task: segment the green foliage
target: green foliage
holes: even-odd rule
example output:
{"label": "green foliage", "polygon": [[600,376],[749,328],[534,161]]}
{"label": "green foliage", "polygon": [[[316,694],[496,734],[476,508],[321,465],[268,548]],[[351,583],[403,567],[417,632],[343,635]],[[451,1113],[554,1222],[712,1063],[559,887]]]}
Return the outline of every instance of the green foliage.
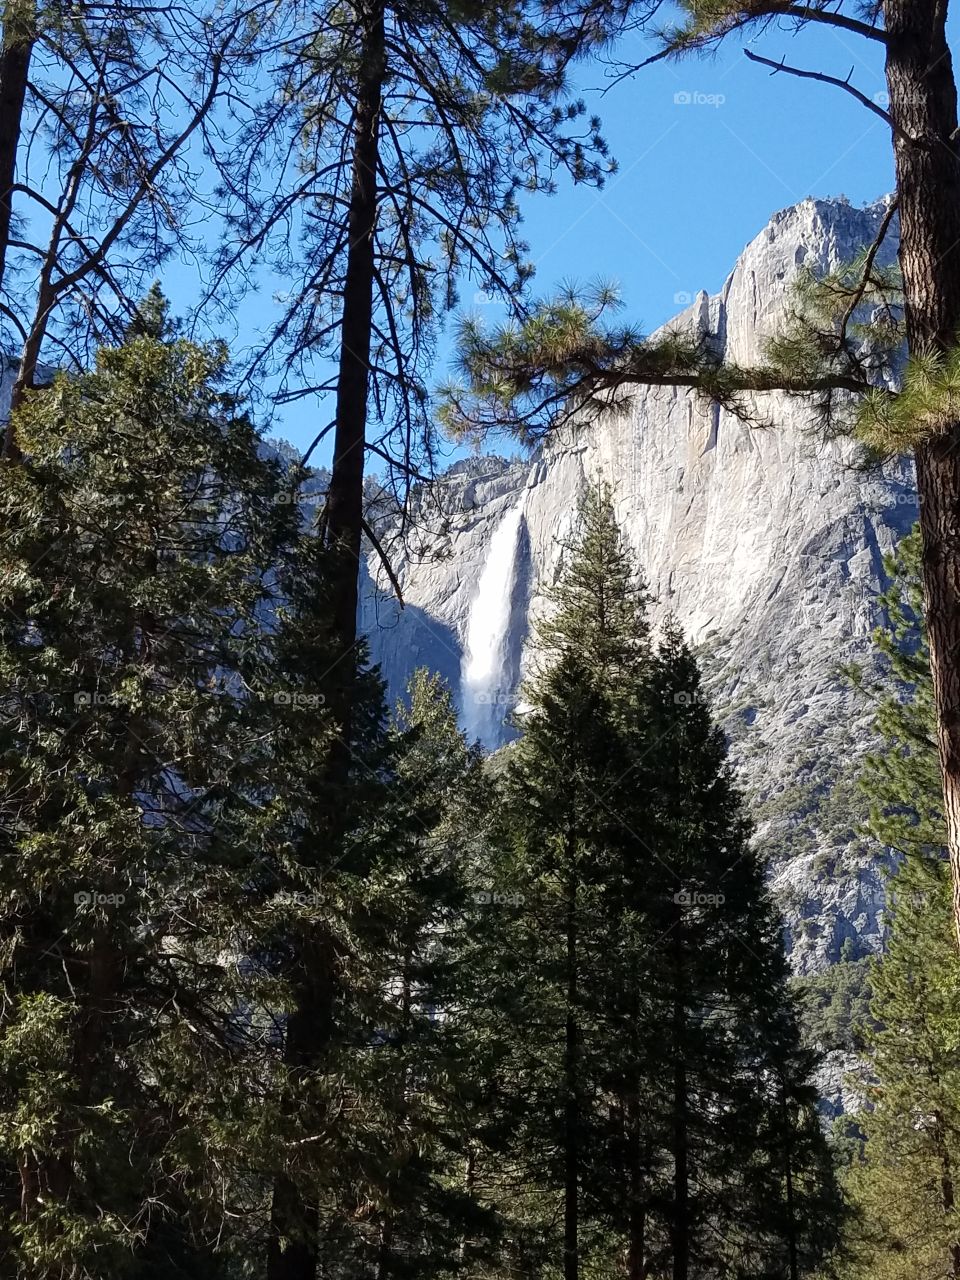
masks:
{"label": "green foliage", "polygon": [[[379,685],[357,654],[349,766],[339,778],[328,767],[336,735],[328,705],[332,645],[326,567],[315,537],[304,533],[282,468],[263,457],[258,433],[220,390],[224,353],[164,336],[164,302],[154,297],[153,316],[121,349],[101,351],[95,372],[33,394],[18,423],[29,460],[9,473],[3,491],[0,769],[3,773],[0,982],[0,1259],[23,1279],[261,1275],[269,1187],[277,1176],[305,1180],[323,1213],[322,1255],[360,1275],[375,1257],[383,1276],[431,1274],[453,1268],[468,1230],[481,1259],[497,1236],[496,1217],[462,1184],[461,1163],[478,1116],[475,1074],[485,1060],[476,999],[466,1000],[489,953],[476,937],[479,910],[467,890],[484,884],[492,795],[481,759],[459,735],[448,693],[424,675],[389,728]],[[328,986],[311,1010],[335,1013],[321,1059],[306,1073],[282,1054],[307,947],[326,955]]]}
{"label": "green foliage", "polygon": [[858,407],[857,424],[859,435],[880,454],[894,456],[910,450],[927,438],[944,432],[955,422],[960,410],[960,348],[951,348],[948,352],[924,351],[912,353],[904,368],[899,389],[892,391],[884,387],[871,388]]}
{"label": "green foliage", "polygon": [[[276,503],[278,469],[259,458],[256,432],[217,387],[225,369],[223,352],[143,335],[99,354],[95,371],[34,394],[18,417],[27,463],[6,473],[0,499],[3,531],[0,638],[2,811],[0,909],[4,917],[0,1030],[0,1155],[6,1183],[16,1169],[20,1206],[6,1205],[1,1250],[17,1274],[104,1277],[129,1273],[151,1257],[157,1238],[172,1233],[211,1275],[210,1253],[229,1214],[242,1212],[249,1192],[231,1173],[261,1141],[270,1116],[263,1095],[276,1071],[262,1025],[243,1032],[236,1010],[283,1006],[283,994],[261,966],[236,963],[250,938],[270,936],[276,916],[277,869],[292,816],[279,794],[270,737],[276,721],[276,636],[267,619],[275,603],[276,565],[292,554],[298,539],[294,515]],[[308,733],[321,753],[327,726],[317,712]]]}
{"label": "green foliage", "polygon": [[[669,1269],[680,1232],[699,1276],[787,1276],[791,1246],[809,1270],[837,1232],[838,1199],[809,1081],[813,1061],[800,1046],[796,1014],[788,989],[778,921],[766,897],[761,865],[749,846],[750,828],[727,765],[724,736],[710,720],[694,659],[674,625],[652,646],[642,614],[644,595],[622,545],[608,490],[590,489],[553,595],[555,611],[539,633],[535,675],[525,693],[524,733],[506,760],[506,818],[514,851],[509,883],[522,904],[509,929],[513,973],[501,988],[525,1013],[515,1028],[503,1076],[515,1128],[511,1159],[524,1183],[541,1189],[539,1231],[578,1192],[579,1249],[585,1273],[610,1274],[627,1250],[655,1275]],[[542,1262],[531,1241],[512,1227],[515,1250],[531,1269]],[[689,1170],[681,1174],[680,1133]]]}
{"label": "green foliage", "polygon": [[876,720],[885,748],[867,758],[862,784],[871,804],[868,828],[876,843],[894,849],[901,861],[887,884],[892,920],[885,954],[871,966],[872,999],[866,1033],[868,1109],[857,1118],[867,1143],[849,1170],[848,1191],[858,1212],[843,1276],[852,1280],[900,1280],[920,1276],[943,1280],[955,1275],[958,1235],[953,1174],[960,1152],[960,1043],[956,1011],[960,971],[953,933],[950,881],[943,850],[944,828],[927,646],[921,620],[920,537],[914,530],[886,563],[891,582],[883,597],[887,622],[874,639],[887,664],[886,681],[879,691]]}
{"label": "green foliage", "polygon": [[579,422],[602,411],[622,411],[628,406],[631,387],[689,387],[743,419],[757,418],[750,393],[781,389],[799,394],[832,391],[836,386],[863,389],[851,374],[819,373],[812,377],[806,371],[769,362],[751,368],[722,361],[711,335],[692,336],[687,329],[669,330],[652,340],[633,326],[610,326],[606,317],[622,305],[611,286],[599,285],[585,290],[567,285],[556,297],[543,300],[522,320],[488,330],[479,320],[469,317],[461,321],[456,339],[462,380],[443,387],[440,420],[452,435],[481,442],[489,432],[508,429],[525,442],[532,442],[568,423]]}
{"label": "green foliage", "polygon": [[825,1052],[834,1051],[855,1052],[863,1049],[864,1033],[870,1022],[870,1004],[872,997],[870,982],[871,958],[850,959],[844,958],[820,973],[792,980],[799,997],[802,1013],[802,1022],[805,1042]]}
{"label": "green foliage", "polygon": [[[624,1246],[662,1269],[683,1235],[703,1276],[785,1277],[791,1250],[811,1266],[830,1242],[837,1207],[780,948],[780,928],[693,656],[672,624],[653,645],[645,614],[647,597],[602,484],[588,493],[539,637],[521,738],[494,769],[466,744],[442,683],[421,672],[389,724],[379,681],[358,649],[351,672],[332,675],[331,585],[326,555],[288,500],[290,480],[223,386],[226,353],[179,339],[154,292],[121,348],[101,351],[94,372],[31,394],[17,421],[26,456],[0,492],[0,639],[2,815],[0,826],[0,1260],[23,1280],[262,1276],[272,1187],[306,1187],[318,1213],[320,1264],[335,1275],[406,1279],[450,1272],[551,1274],[562,1260],[555,1217],[575,1181],[584,1274],[617,1270]],[[329,695],[348,679],[353,697],[345,755]]]}
{"label": "green foliage", "polygon": [[621,696],[641,672],[649,654],[649,628],[645,613],[649,598],[646,588],[634,566],[614,518],[613,491],[602,483],[589,488],[580,509],[576,538],[563,547],[566,558],[559,580],[546,592],[547,612],[538,620],[536,634],[537,649],[547,663],[589,654],[591,678],[600,688]]}

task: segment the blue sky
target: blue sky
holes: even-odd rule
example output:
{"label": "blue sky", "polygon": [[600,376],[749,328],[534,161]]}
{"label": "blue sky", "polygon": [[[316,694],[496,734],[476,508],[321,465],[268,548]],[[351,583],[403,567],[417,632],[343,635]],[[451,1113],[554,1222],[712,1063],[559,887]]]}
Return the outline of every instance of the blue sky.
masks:
{"label": "blue sky", "polygon": [[[618,83],[604,64],[584,64],[577,71],[577,89],[603,121],[603,131],[620,168],[601,191],[565,182],[555,197],[529,196],[524,207],[525,233],[537,271],[533,290],[546,293],[561,280],[606,280],[618,283],[626,304],[625,317],[651,329],[670,317],[697,290],[717,291],[744,245],[761,229],[773,212],[808,196],[846,196],[857,205],[875,199],[893,188],[892,155],[888,126],[839,88],[771,72],[747,61],[741,41],[733,40],[711,57],[654,65]],[[763,55],[847,77],[870,98],[885,92],[881,47],[853,35],[822,28],[796,33],[787,22],[751,40],[746,46]],[[321,415],[316,403],[303,401],[278,408],[271,431],[300,447],[309,443]],[[243,309],[233,341],[250,341],[271,303],[265,292]],[[636,63],[652,52],[650,43],[635,35],[618,52]],[[436,373],[438,383],[449,375],[449,346],[443,345]],[[495,302],[481,309],[493,322],[504,313]],[[472,307],[473,291],[467,287],[463,298]],[[175,298],[185,280],[173,282]]]}
{"label": "blue sky", "polygon": [[[630,318],[652,328],[674,313],[676,294],[718,290],[739,252],[777,210],[806,197],[845,194],[854,204],[872,200],[892,189],[893,175],[889,130],[884,122],[838,88],[770,72],[746,59],[741,44],[732,41],[714,57],[653,65],[602,94],[592,94],[620,169],[601,192],[569,188],[551,200],[528,202],[527,231],[541,287],[565,275],[616,279],[620,283]],[[746,45],[757,53],[844,77],[854,67],[853,83],[870,97],[885,92],[881,52],[860,37],[824,29],[796,35],[785,25]],[[649,48],[637,38],[624,52],[639,61]],[[584,86],[590,70],[579,72]],[[602,67],[592,79],[602,81]]]}

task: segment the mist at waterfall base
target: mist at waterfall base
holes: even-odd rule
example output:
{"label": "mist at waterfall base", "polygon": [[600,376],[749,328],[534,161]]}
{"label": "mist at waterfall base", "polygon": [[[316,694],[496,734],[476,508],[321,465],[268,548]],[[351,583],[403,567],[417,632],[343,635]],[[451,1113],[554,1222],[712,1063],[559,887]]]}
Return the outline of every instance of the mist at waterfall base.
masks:
{"label": "mist at waterfall base", "polygon": [[518,552],[523,518],[523,499],[501,518],[492,536],[469,614],[465,645],[461,663],[460,706],[462,727],[470,741],[478,740],[486,750],[494,750],[505,741],[504,725],[513,701],[514,673],[511,668],[511,604],[516,580]]}

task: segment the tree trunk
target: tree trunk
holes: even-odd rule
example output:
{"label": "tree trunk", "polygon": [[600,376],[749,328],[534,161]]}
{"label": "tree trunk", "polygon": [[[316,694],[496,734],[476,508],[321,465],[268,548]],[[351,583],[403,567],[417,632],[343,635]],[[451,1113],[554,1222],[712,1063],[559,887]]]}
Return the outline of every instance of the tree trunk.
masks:
{"label": "tree trunk", "polygon": [[564,1060],[565,1105],[564,1112],[564,1227],[563,1268],[564,1280],[578,1280],[579,1266],[578,1234],[579,1214],[579,1157],[580,1109],[578,999],[578,956],[577,883],[573,860],[573,841],[568,839],[568,874],[566,912],[566,975],[567,979]]}
{"label": "tree trunk", "polygon": [[326,542],[334,553],[334,625],[345,654],[354,647],[357,631],[358,584],[362,536],[363,492],[370,356],[375,277],[375,228],[377,213],[380,117],[386,60],[385,49],[384,4],[379,0],[366,13],[361,75],[354,130],[353,183],[348,220],[349,244],[344,290],[333,459],[324,518]]}
{"label": "tree trunk", "polygon": [[[288,1022],[285,1044],[285,1061],[295,1083],[299,1074],[316,1068],[333,1033],[335,955],[322,936],[315,934],[312,938],[302,937],[297,940],[303,976],[297,994],[297,1005]],[[267,1280],[316,1280],[319,1244],[319,1211],[316,1197],[294,1176],[282,1173],[274,1183],[267,1253]]]}
{"label": "tree trunk", "polygon": [[673,1011],[673,1117],[672,1150],[674,1168],[671,1240],[673,1257],[672,1280],[688,1280],[689,1264],[689,1232],[688,1108],[686,1055],[686,1030],[687,1008],[682,906],[678,904],[672,945],[674,974]]}
{"label": "tree trunk", "polygon": [[15,0],[9,0],[4,7],[2,26],[2,49],[0,53],[0,297],[2,293],[7,251],[11,232],[13,191],[30,63],[35,42],[36,11],[24,14]]}
{"label": "tree trunk", "polygon": [[[954,348],[960,335],[960,155],[957,144],[957,93],[945,28],[946,6],[941,0],[884,0],[883,9],[887,40],[886,71],[890,114],[896,127],[893,137],[901,229],[899,256],[905,291],[907,342],[911,354]],[[930,656],[936,706],[957,938],[960,946],[960,421],[919,445],[915,452],[924,551],[923,568]]]}
{"label": "tree trunk", "polygon": [[[31,9],[29,18],[16,14],[16,0],[7,0],[3,16],[2,47],[0,51],[0,301],[4,295],[3,284],[11,231],[13,193],[30,63],[36,39],[35,31],[36,15],[35,8]],[[4,432],[4,439],[0,457],[16,462],[18,455],[13,435],[11,406]],[[22,369],[16,381],[21,381]]]}
{"label": "tree trunk", "polygon": [[[375,266],[374,241],[377,206],[380,119],[386,64],[383,0],[377,0],[365,12],[356,110],[354,119],[353,180],[348,218],[349,240],[342,315],[333,463],[324,518],[324,540],[333,553],[333,619],[337,657],[328,704],[337,718],[338,736],[327,771],[332,781],[345,781],[349,770],[352,697],[362,525],[363,485]],[[288,1174],[279,1176],[274,1187],[268,1249],[267,1280],[316,1280],[319,1257],[319,1212],[315,1195]],[[332,1031],[336,957],[322,941],[303,938],[300,947],[303,981],[287,1031],[286,1060],[296,1071],[308,1071],[321,1060]]]}

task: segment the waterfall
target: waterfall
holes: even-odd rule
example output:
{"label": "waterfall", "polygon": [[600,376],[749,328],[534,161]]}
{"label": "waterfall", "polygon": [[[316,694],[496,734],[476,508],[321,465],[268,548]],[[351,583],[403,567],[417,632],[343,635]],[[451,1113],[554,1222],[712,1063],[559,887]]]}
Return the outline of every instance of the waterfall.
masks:
{"label": "waterfall", "polygon": [[486,559],[470,609],[461,668],[460,699],[463,725],[469,739],[478,738],[486,748],[493,749],[502,744],[502,729],[512,695],[513,673],[510,669],[511,615],[525,494],[502,518],[490,541]]}

